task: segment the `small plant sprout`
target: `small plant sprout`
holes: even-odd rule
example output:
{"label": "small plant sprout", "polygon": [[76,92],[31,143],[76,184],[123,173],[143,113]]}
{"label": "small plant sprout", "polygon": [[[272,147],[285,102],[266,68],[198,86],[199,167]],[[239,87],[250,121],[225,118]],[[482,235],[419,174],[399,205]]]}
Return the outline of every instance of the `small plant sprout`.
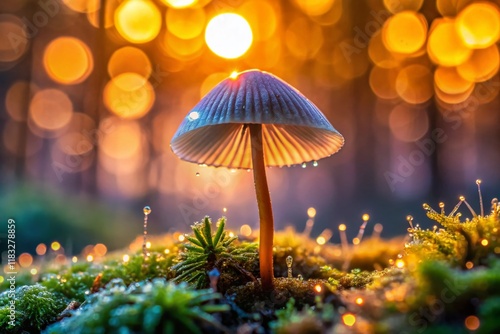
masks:
{"label": "small plant sprout", "polygon": [[273,75],[259,70],[250,70],[233,75],[222,81],[199,102],[183,121],[170,143],[173,152],[183,160],[219,167],[248,169],[252,168],[260,222],[259,257],[261,282],[263,291],[274,290],[273,256],[274,221],[265,167],[279,167],[301,164],[327,157],[335,153],[343,146],[344,138],[329,122],[317,107],[297,90]]}
{"label": "small plant sprout", "polygon": [[292,267],[293,262],[293,258],[290,254],[286,259],[287,271],[287,277],[289,278],[293,278]]}
{"label": "small plant sprout", "polygon": [[478,193],[480,206],[481,217],[484,217],[484,210],[482,194],[480,186],[482,182],[479,178],[478,180],[477,178],[476,183],[478,189]]}
{"label": "small plant sprout", "polygon": [[[202,221],[191,226],[193,232],[192,236],[186,236],[187,241],[184,245],[185,251],[180,254],[180,261],[171,268],[177,272],[177,275],[173,280],[179,283],[183,281],[194,285],[198,288],[204,288],[209,285],[213,284],[213,279],[217,276],[213,270],[223,261],[241,262],[246,261],[256,256],[255,250],[252,246],[235,248],[231,244],[237,239],[236,235],[231,237],[225,229],[225,218],[221,218],[218,222],[216,231],[212,234],[212,223],[207,216]],[[210,277],[211,273],[215,276]]]}
{"label": "small plant sprout", "polygon": [[147,229],[148,217],[151,212],[151,208],[149,206],[145,206],[143,209],[144,216],[143,233],[143,246],[142,244],[143,257],[146,258],[148,257],[147,244]]}

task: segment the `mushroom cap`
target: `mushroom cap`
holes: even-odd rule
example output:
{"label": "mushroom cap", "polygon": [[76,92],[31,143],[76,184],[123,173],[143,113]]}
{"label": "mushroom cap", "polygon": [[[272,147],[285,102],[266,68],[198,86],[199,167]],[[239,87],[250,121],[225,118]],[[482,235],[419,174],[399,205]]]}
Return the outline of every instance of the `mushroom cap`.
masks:
{"label": "mushroom cap", "polygon": [[329,122],[317,107],[296,89],[272,74],[258,70],[249,70],[223,80],[207,94],[201,100],[188,114],[180,125],[171,142],[171,148],[175,154],[184,160],[195,163],[232,168],[252,168],[250,132],[246,124],[262,124],[262,128],[264,159],[266,166],[288,166],[321,159],[335,153],[343,146],[344,138]]}

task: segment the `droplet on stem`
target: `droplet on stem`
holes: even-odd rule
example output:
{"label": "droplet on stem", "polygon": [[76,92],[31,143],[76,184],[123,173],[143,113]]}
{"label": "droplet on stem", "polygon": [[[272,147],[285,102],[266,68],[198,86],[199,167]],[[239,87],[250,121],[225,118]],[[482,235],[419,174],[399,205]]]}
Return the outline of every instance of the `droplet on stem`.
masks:
{"label": "droplet on stem", "polygon": [[292,271],[293,257],[289,255],[286,259],[286,264],[288,269],[287,274],[288,278],[292,278],[293,276]]}
{"label": "droplet on stem", "polygon": [[143,209],[143,211],[145,215],[149,215],[151,212],[152,211],[150,207],[149,206],[145,206]]}

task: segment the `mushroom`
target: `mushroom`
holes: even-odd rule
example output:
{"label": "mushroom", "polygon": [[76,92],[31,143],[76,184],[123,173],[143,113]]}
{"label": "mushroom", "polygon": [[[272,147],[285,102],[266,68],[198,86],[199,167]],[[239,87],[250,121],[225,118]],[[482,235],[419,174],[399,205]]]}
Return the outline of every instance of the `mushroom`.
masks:
{"label": "mushroom", "polygon": [[258,70],[249,70],[241,73],[234,73],[211,90],[188,114],[180,125],[171,142],[172,151],[182,159],[190,162],[212,166],[236,169],[253,169],[254,181],[260,220],[260,236],[259,253],[262,290],[269,291],[273,289],[273,240],[274,232],[272,208],[265,170],[265,166],[288,166],[318,160],[336,153],[343,146],[344,138],[329,122],[317,107],[297,90],[274,75]]}

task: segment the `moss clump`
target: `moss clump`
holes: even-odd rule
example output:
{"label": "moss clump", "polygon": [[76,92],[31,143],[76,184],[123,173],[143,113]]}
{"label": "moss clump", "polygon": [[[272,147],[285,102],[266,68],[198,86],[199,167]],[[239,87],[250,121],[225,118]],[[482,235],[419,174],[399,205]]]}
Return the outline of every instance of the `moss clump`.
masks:
{"label": "moss clump", "polygon": [[410,228],[408,230],[412,239],[410,243],[406,244],[405,250],[406,254],[418,255],[420,259],[439,260],[445,261],[454,266],[460,266],[464,268],[475,266],[482,264],[488,255],[493,253],[496,247],[500,247],[499,210],[496,203],[494,204],[490,215],[484,216],[478,216],[473,211],[473,218],[460,221],[461,213],[455,213],[459,206],[463,201],[463,199],[449,215],[445,215],[444,210],[440,213],[434,211],[429,205],[424,204],[428,217],[440,225],[431,230],[427,229],[421,229],[418,225]]}
{"label": "moss clump", "polygon": [[298,307],[301,308],[305,305],[314,305],[316,301],[315,287],[319,285],[323,291],[326,281],[317,279],[303,280],[295,278],[274,278],[274,284],[275,288],[271,293],[263,291],[261,286],[260,281],[251,282],[241,286],[236,286],[227,290],[227,295],[237,305],[246,312],[260,312],[264,310],[284,308],[290,298],[294,298]]}
{"label": "moss clump", "polygon": [[[233,268],[232,272],[238,276],[242,275],[247,277],[252,275],[245,267],[245,263],[254,261],[257,257],[257,244],[243,244],[238,247],[233,244],[237,237],[229,237],[227,231],[224,230],[226,220],[222,217],[217,223],[217,230],[212,234],[212,223],[209,217],[205,217],[201,222],[197,223],[192,226],[193,236],[186,236],[187,242],[183,245],[184,251],[179,254],[179,263],[171,268],[176,271],[176,276],[173,281],[180,282],[186,282],[192,284],[198,288],[204,288],[208,286],[208,272],[215,268],[220,272],[224,269]],[[236,283],[233,277],[232,284]]]}
{"label": "moss clump", "polygon": [[332,325],[336,317],[334,310],[331,304],[321,305],[317,305],[313,308],[306,304],[300,311],[295,306],[295,299],[291,298],[287,303],[285,308],[276,311],[277,320],[270,323],[269,327],[277,334],[284,334],[303,333],[318,334],[325,333]]}
{"label": "moss clump", "polygon": [[[16,289],[14,294],[15,306],[15,311],[11,306],[12,296],[12,292],[6,291],[0,294],[0,333],[14,333],[35,332],[39,331],[49,324],[55,321],[59,313],[64,310],[69,301],[60,294],[49,291],[47,288],[39,284],[28,286],[21,286]],[[12,309],[14,313],[11,319]]]}
{"label": "moss clump", "polygon": [[214,293],[209,290],[195,290],[188,288],[187,284],[176,285],[163,279],[155,279],[151,282],[145,281],[132,284],[127,288],[124,282],[120,279],[114,279],[101,291],[91,296],[81,308],[73,312],[73,315],[49,327],[45,332],[50,334],[85,333],[200,333],[207,328],[222,328],[217,318],[212,314],[229,310],[229,306],[224,304],[216,304],[216,300],[221,298],[220,294]]}

